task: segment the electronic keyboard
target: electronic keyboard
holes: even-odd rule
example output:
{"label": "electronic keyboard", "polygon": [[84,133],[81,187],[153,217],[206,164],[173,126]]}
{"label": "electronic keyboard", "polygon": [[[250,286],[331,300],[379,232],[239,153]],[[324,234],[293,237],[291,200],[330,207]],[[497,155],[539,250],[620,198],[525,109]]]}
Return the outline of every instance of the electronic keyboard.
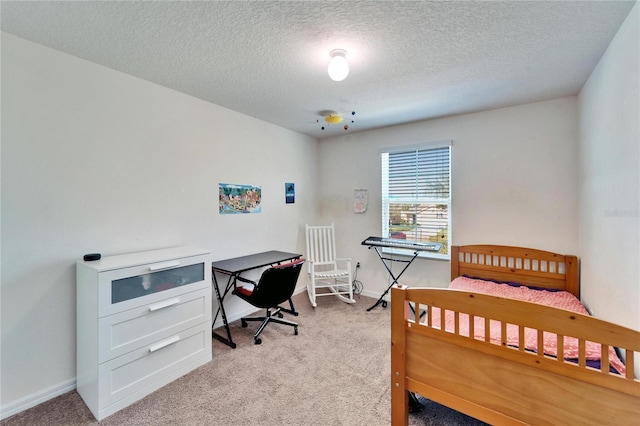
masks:
{"label": "electronic keyboard", "polygon": [[386,238],[370,236],[360,244],[372,247],[375,246],[387,248],[396,248],[417,251],[426,251],[437,252],[442,248],[442,243],[432,242],[423,242],[403,240],[403,239]]}

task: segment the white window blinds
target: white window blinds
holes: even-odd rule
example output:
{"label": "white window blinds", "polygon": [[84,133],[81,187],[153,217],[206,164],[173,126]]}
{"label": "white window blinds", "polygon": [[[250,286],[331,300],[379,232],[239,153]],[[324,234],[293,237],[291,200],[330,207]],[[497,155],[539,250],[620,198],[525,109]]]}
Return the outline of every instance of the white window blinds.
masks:
{"label": "white window blinds", "polygon": [[439,242],[444,245],[438,254],[426,253],[420,254],[426,257],[448,258],[450,226],[450,143],[445,145],[414,147],[382,153],[382,235],[385,237],[425,242]]}

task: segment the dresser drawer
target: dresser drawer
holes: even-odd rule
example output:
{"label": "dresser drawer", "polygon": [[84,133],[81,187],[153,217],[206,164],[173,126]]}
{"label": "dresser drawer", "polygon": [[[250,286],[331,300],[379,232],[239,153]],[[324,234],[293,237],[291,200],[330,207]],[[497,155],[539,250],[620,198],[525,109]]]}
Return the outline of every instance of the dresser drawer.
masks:
{"label": "dresser drawer", "polygon": [[183,375],[190,370],[211,360],[211,324],[203,324],[197,326],[163,339],[104,363],[99,366],[99,391],[100,407],[110,411],[109,406],[114,404],[125,406],[132,401],[140,398]]}
{"label": "dresser drawer", "polygon": [[211,290],[207,288],[165,299],[152,304],[139,307],[105,317],[99,319],[99,363],[105,362],[141,347],[171,336],[181,331],[210,321],[212,308],[211,299]]}
{"label": "dresser drawer", "polygon": [[98,282],[99,318],[142,306],[156,303],[183,293],[203,288],[210,288],[211,282],[211,275],[210,258],[205,255],[185,258],[179,258],[142,265],[110,270],[100,273]]}

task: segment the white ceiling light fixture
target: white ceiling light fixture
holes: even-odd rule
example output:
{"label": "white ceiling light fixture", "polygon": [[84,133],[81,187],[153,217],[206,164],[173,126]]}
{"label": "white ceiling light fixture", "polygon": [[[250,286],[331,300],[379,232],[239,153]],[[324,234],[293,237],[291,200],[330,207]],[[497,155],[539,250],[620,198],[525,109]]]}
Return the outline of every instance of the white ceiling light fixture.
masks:
{"label": "white ceiling light fixture", "polygon": [[349,72],[349,66],[346,58],[347,52],[342,49],[335,49],[330,52],[331,59],[328,66],[328,73],[331,79],[335,81],[340,81],[344,80],[347,76]]}

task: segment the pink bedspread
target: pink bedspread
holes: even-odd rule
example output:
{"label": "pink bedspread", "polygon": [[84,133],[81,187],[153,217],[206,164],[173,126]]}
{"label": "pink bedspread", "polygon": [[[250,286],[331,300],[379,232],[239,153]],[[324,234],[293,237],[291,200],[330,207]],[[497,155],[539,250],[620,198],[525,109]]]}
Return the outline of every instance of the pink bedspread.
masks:
{"label": "pink bedspread", "polygon": [[[542,304],[559,308],[583,314],[589,315],[586,309],[578,299],[570,293],[565,291],[548,291],[531,289],[525,286],[518,287],[506,284],[498,284],[493,282],[463,277],[458,277],[450,284],[449,288],[492,295]],[[564,336],[564,359],[578,359],[578,339],[571,337]],[[544,350],[545,354],[556,357],[558,352],[556,335],[552,333],[544,333]],[[587,341],[585,351],[587,360],[601,360],[601,344]],[[537,330],[525,329],[525,348],[537,352]],[[625,374],[625,367],[616,354],[614,349],[610,346],[609,351],[610,365],[621,374]],[[499,321],[490,321],[490,339],[492,343],[501,344],[501,333]],[[507,325],[507,345],[518,347],[518,327],[514,325]],[[484,319],[476,317],[474,323],[474,338],[484,340]],[[461,313],[459,321],[460,335],[469,336],[469,321],[467,315]],[[448,311],[445,314],[445,330],[453,332],[455,328],[454,312]],[[432,322],[434,327],[440,327],[440,308],[434,307],[432,311]]]}

